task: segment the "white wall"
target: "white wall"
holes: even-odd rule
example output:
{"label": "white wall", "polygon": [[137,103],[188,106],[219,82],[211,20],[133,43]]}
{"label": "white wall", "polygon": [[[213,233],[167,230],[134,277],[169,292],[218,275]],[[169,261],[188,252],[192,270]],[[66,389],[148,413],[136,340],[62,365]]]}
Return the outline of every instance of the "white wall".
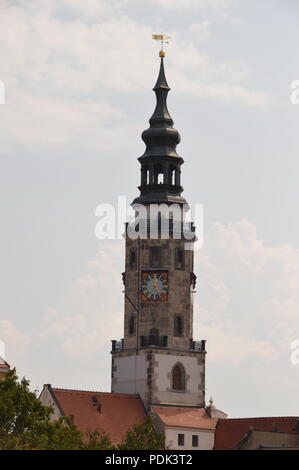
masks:
{"label": "white wall", "polygon": [[[155,361],[158,365],[155,368],[155,386],[157,387],[157,391],[155,391],[155,395],[161,403],[173,403],[181,404],[198,405],[202,404],[202,398],[201,393],[198,389],[198,386],[201,382],[200,374],[204,371],[203,365],[198,365],[197,357],[191,357],[161,354],[157,353],[155,356]],[[170,374],[174,365],[179,362],[184,366],[186,375],[189,376],[186,387],[186,392],[174,392],[170,390],[172,386]]]}
{"label": "white wall", "polygon": [[[197,388],[201,382],[201,378],[200,374],[204,371],[204,365],[198,364],[197,357],[181,356],[170,354],[163,354],[154,352],[153,397],[153,401],[158,403],[199,406],[203,404],[203,393]],[[147,397],[147,369],[148,365],[145,354],[136,355],[114,358],[114,365],[116,368],[113,373],[113,378],[112,391],[118,393],[139,394],[144,401]],[[187,379],[186,388],[186,392],[175,392],[171,390],[172,386],[171,372],[174,365],[179,362],[184,366]]]}
{"label": "white wall", "polygon": [[[213,449],[214,445],[214,431],[206,431],[195,429],[175,428],[165,427],[165,435],[166,445],[175,450],[209,450]],[[178,434],[184,434],[184,446],[178,446]],[[198,447],[192,447],[192,435],[198,435]]]}
{"label": "white wall", "polygon": [[130,356],[115,358],[114,360],[114,364],[116,367],[116,371],[114,371],[114,377],[118,380],[115,382],[113,382],[113,392],[119,393],[140,394],[141,398],[145,398],[147,386],[147,367],[145,358],[144,354],[136,356]]}
{"label": "white wall", "polygon": [[44,387],[39,398],[40,402],[45,406],[49,406],[53,408],[54,410],[53,414],[51,416],[51,420],[54,421],[58,420],[62,415],[61,415],[60,411],[52,397],[52,396],[47,387]]}

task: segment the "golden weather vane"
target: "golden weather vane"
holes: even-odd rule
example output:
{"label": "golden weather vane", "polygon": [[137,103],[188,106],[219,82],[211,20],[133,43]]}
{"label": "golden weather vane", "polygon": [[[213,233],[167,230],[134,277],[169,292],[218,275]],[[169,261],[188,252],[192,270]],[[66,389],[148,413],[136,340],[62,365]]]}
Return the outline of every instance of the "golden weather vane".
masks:
{"label": "golden weather vane", "polygon": [[165,57],[164,44],[168,44],[169,42],[170,36],[154,34],[152,35],[152,39],[156,40],[161,42],[161,49],[159,53],[159,55],[162,59],[163,58]]}

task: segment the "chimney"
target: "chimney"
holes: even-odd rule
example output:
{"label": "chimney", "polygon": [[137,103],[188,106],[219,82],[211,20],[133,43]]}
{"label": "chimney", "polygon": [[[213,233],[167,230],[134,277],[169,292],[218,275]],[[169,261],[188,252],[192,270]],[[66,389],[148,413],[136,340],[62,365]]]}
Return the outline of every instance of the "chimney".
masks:
{"label": "chimney", "polygon": [[211,418],[217,418],[217,415],[215,406],[214,406],[212,397],[211,397],[209,402],[209,406],[207,407],[207,411]]}
{"label": "chimney", "polygon": [[101,403],[99,402],[97,397],[96,396],[92,396],[91,398],[93,406],[96,407],[97,410],[100,414],[101,412]]}

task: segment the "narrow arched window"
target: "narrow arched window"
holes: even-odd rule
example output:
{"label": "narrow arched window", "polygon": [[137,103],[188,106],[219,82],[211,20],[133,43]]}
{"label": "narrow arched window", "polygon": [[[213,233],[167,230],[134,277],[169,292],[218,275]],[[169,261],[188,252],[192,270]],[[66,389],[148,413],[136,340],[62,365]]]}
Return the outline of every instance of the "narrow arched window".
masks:
{"label": "narrow arched window", "polygon": [[175,172],[175,185],[179,186],[180,184],[180,168],[178,167],[176,167]]}
{"label": "narrow arched window", "polygon": [[154,168],[154,183],[157,184],[163,184],[164,182],[164,173],[163,166],[159,165],[156,165]]}
{"label": "narrow arched window", "polygon": [[162,255],[160,247],[154,246],[156,247],[151,247],[150,252],[150,263],[151,267],[160,267],[162,263],[161,262],[161,255]]}
{"label": "narrow arched window", "polygon": [[184,250],[181,248],[177,248],[176,250],[175,259],[176,269],[184,269]]}
{"label": "narrow arched window", "polygon": [[134,333],[135,335],[135,316],[133,313],[129,318],[129,334],[133,335]]}
{"label": "narrow arched window", "polygon": [[185,372],[183,367],[181,364],[177,364],[173,367],[172,374],[172,389],[175,391],[184,391],[185,389]]}
{"label": "narrow arched window", "polygon": [[129,265],[130,269],[136,269],[136,250],[134,249],[133,248],[130,252],[129,261]]}
{"label": "narrow arched window", "polygon": [[174,321],[174,336],[178,337],[183,336],[183,318],[180,316],[175,316]]}
{"label": "narrow arched window", "polygon": [[169,171],[169,184],[171,185],[175,185],[175,170],[176,170],[175,166],[170,166]]}
{"label": "narrow arched window", "polygon": [[146,185],[149,184],[149,169],[147,167],[143,167],[141,171],[141,183],[142,185]]}

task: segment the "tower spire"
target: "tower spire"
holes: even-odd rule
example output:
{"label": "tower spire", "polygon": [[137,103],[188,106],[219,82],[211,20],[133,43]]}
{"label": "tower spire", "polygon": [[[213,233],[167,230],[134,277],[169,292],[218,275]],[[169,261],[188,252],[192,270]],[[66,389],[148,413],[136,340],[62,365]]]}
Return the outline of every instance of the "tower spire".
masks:
{"label": "tower spire", "polygon": [[173,126],[174,122],[168,110],[167,103],[167,97],[170,90],[165,74],[164,61],[165,53],[163,49],[163,41],[165,41],[165,36],[159,35],[153,39],[161,40],[162,44],[162,48],[160,52],[160,66],[157,80],[153,90],[156,96],[156,104],[154,112],[149,121],[150,127],[142,133],[142,138],[146,146],[144,154],[138,159],[141,164],[141,184],[139,188],[141,195],[132,202],[135,203],[145,204],[156,203],[177,203],[182,204],[186,203],[185,199],[181,196],[183,189],[180,183],[180,168],[184,161],[176,152],[176,147],[181,140],[179,132]]}
{"label": "tower spire", "polygon": [[154,89],[157,101],[148,129],[143,132],[142,137],[146,145],[145,153],[138,159],[141,165],[141,173],[140,196],[134,200],[132,206],[135,211],[135,217],[132,226],[128,221],[125,234],[126,244],[125,272],[123,278],[125,290],[124,337],[120,342],[112,340],[112,392],[139,394],[147,410],[151,410],[154,404],[167,405],[171,404],[180,407],[204,408],[205,402],[205,341],[193,341],[193,309],[192,294],[196,277],[193,272],[194,258],[195,227],[186,220],[185,214],[189,207],[181,194],[183,190],[180,183],[180,170],[183,160],[176,152],[176,146],[180,140],[179,132],[173,128],[173,121],[168,111],[166,101],[169,90],[164,68],[164,50],[160,54],[160,65],[158,77]]}

